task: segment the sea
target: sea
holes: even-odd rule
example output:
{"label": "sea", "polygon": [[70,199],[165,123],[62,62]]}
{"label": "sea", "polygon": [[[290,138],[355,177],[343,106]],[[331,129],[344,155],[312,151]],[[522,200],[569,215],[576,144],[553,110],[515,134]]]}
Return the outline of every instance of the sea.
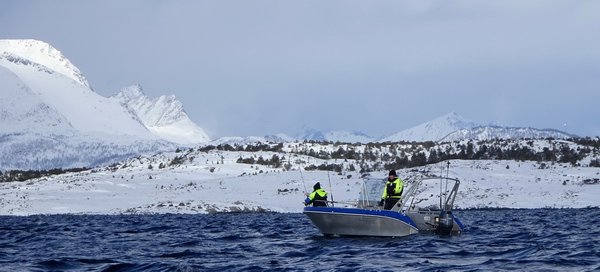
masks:
{"label": "sea", "polygon": [[444,237],[431,234],[420,234],[397,238],[349,237],[324,237],[304,214],[286,213],[252,213],[201,215],[62,215],[0,216],[0,271],[405,271],[600,271],[600,209],[461,210],[453,212],[465,225],[465,231],[459,236]]}

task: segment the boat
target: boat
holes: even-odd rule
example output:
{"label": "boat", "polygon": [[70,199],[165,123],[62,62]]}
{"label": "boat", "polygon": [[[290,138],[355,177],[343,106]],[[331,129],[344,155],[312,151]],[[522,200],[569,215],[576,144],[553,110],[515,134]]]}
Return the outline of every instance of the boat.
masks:
{"label": "boat", "polygon": [[[324,236],[366,236],[401,237],[421,233],[430,233],[442,235],[458,235],[463,232],[464,226],[458,218],[452,214],[452,210],[460,183],[459,179],[446,177],[423,177],[405,181],[405,186],[409,185],[402,195],[401,200],[390,210],[385,210],[377,205],[383,191],[385,180],[381,179],[364,179],[358,201],[354,203],[346,203],[327,201],[328,206],[316,207],[310,206],[304,208],[303,212],[319,230]],[[431,183],[439,183],[440,188],[438,204],[424,207],[418,206],[424,199],[417,196],[424,192],[426,188],[432,188]],[[345,207],[339,207],[341,203]]]}

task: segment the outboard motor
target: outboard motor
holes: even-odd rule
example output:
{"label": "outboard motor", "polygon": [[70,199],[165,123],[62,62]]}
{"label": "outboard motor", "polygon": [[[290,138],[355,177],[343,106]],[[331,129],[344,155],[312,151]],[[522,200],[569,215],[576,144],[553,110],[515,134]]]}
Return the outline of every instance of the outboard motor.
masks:
{"label": "outboard motor", "polygon": [[453,216],[451,211],[448,211],[442,210],[439,216],[439,219],[436,231],[438,235],[451,235],[452,229],[453,229],[454,221]]}

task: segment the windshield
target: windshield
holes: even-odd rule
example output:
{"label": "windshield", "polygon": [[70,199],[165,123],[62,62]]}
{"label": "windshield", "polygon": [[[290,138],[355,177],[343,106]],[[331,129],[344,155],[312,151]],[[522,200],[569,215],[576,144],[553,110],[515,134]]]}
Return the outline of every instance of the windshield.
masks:
{"label": "windshield", "polygon": [[368,202],[373,203],[377,203],[381,198],[385,184],[385,179],[367,179],[363,181],[363,187],[361,190],[359,197],[359,203],[366,203]]}

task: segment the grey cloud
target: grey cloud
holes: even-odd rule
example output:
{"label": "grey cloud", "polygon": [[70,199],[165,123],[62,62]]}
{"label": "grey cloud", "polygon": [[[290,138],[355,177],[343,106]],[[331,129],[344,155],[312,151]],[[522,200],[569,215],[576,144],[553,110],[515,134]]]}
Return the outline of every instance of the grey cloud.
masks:
{"label": "grey cloud", "polygon": [[567,131],[582,135],[597,135],[600,127],[594,117],[600,113],[592,101],[599,101],[600,37],[594,33],[600,28],[600,17],[596,16],[600,3],[593,1],[240,1],[114,1],[4,1],[0,19],[0,34],[8,38],[36,38],[53,44],[79,67],[99,93],[107,95],[122,87],[135,83],[141,83],[149,95],[173,93],[182,100],[191,118],[207,129],[213,137],[228,135],[258,135],[281,132],[293,134],[304,126],[325,130],[360,130],[376,136],[392,133],[452,111],[479,122],[499,121],[503,124],[563,129],[567,121]]}

